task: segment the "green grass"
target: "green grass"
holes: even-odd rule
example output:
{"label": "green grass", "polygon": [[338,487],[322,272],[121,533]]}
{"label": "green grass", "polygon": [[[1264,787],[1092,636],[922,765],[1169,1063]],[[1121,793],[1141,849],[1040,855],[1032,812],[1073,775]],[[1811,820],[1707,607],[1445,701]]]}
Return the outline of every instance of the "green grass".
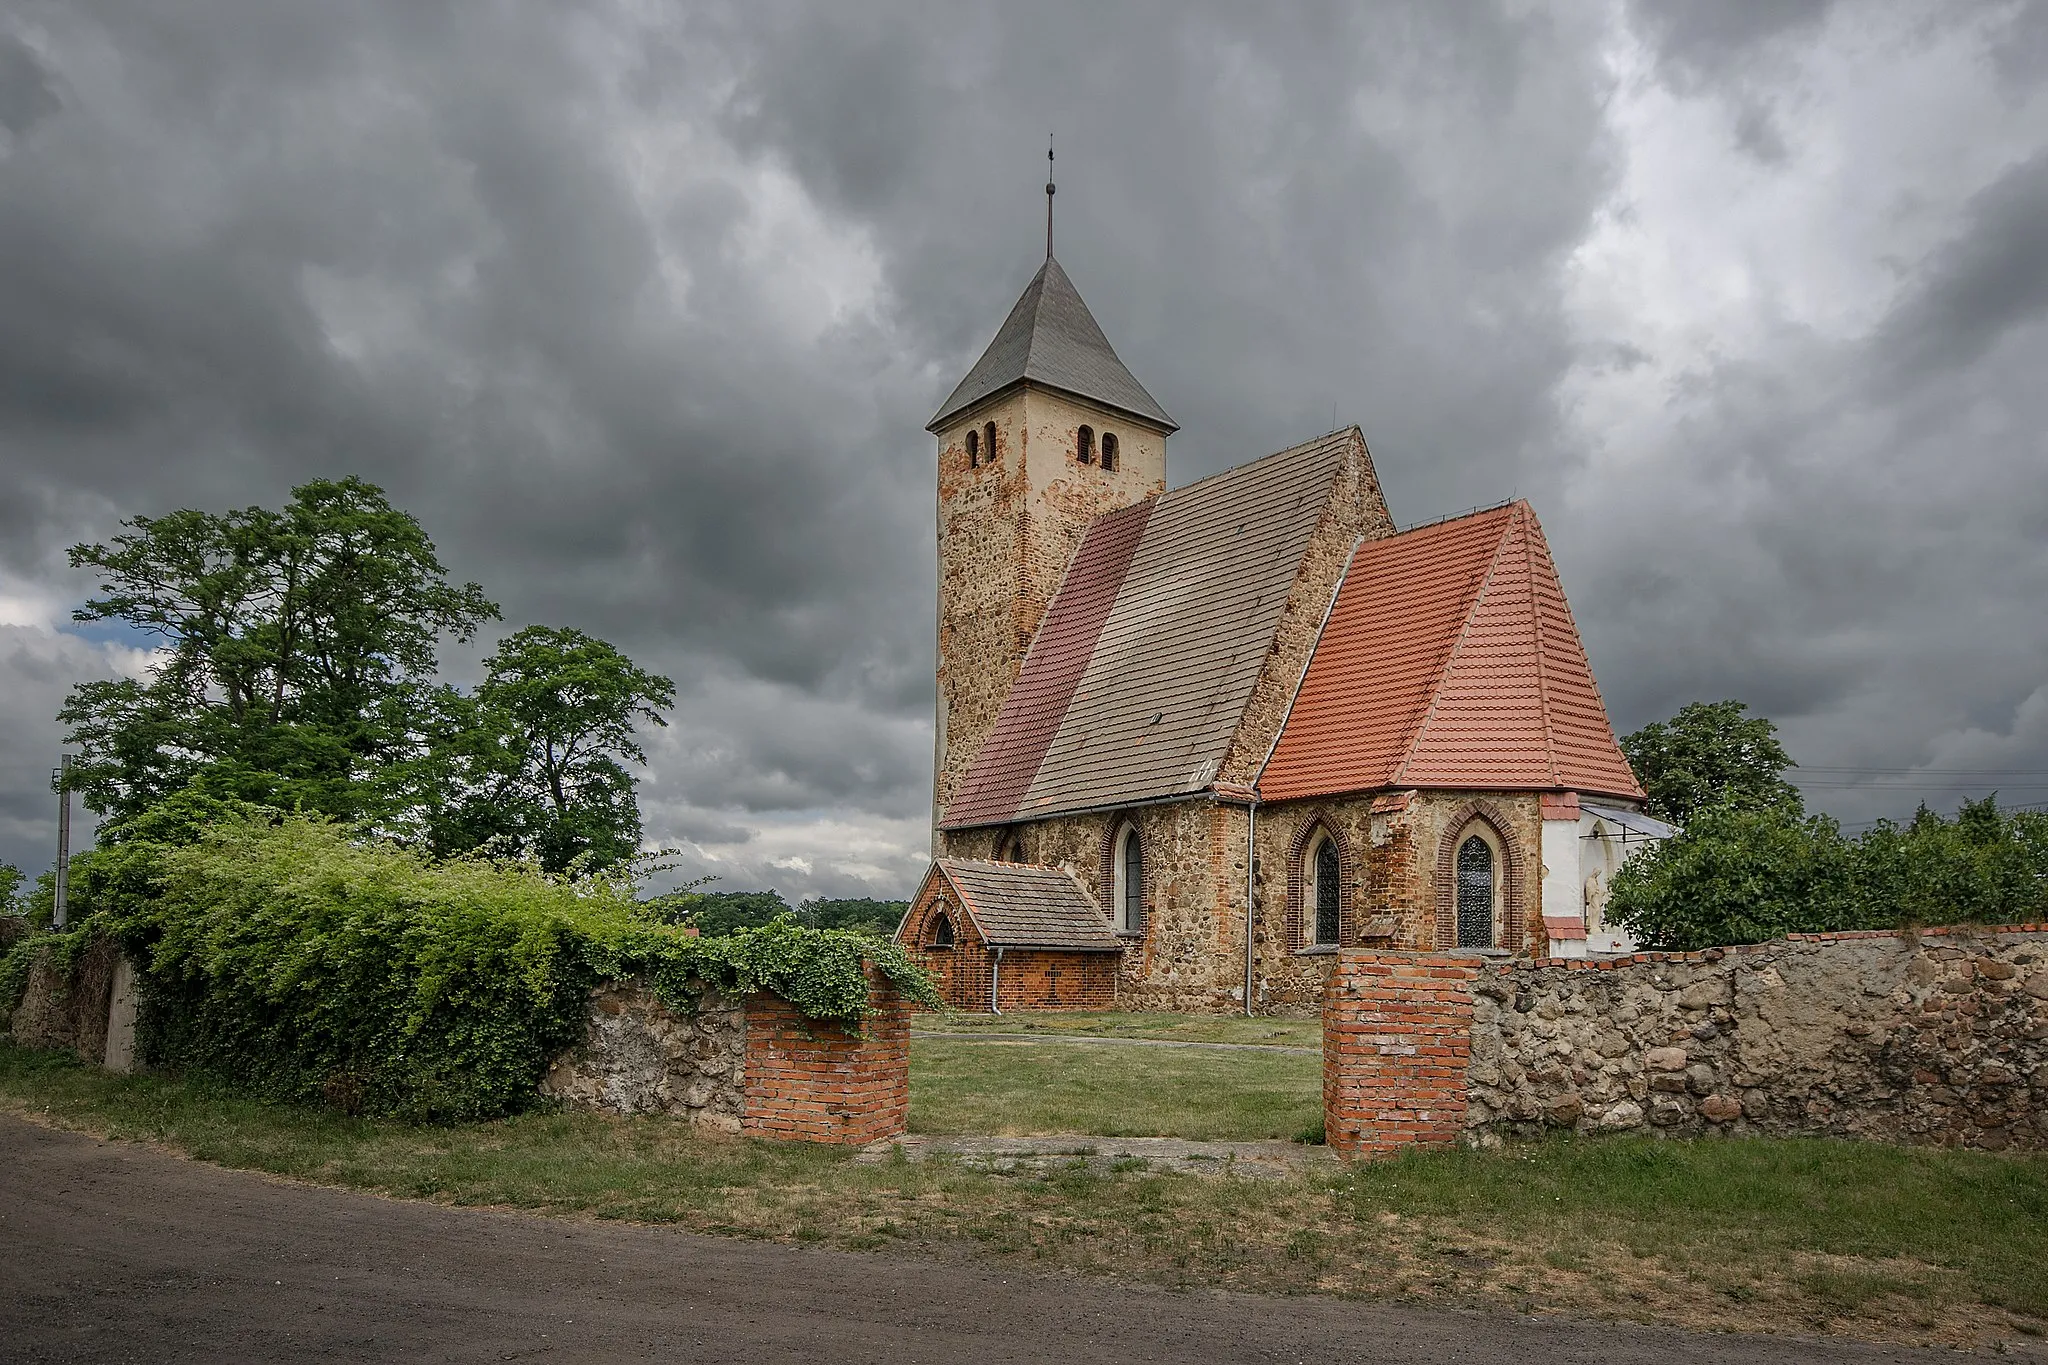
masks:
{"label": "green grass", "polygon": [[1198,1015],[1155,1012],[1108,1012],[1030,1011],[1003,1014],[920,1014],[913,1016],[913,1030],[921,1032],[1045,1033],[1069,1035],[1144,1038],[1175,1041],[1272,1044],[1320,1049],[1322,1028],[1318,1018],[1247,1017],[1240,1015]]}
{"label": "green grass", "polygon": [[[920,1255],[964,1245],[1003,1262],[1088,1275],[1257,1292],[1309,1292],[1669,1321],[1703,1328],[1837,1333],[1889,1340],[1983,1347],[2048,1326],[2048,1158],[1814,1141],[1561,1140],[1494,1151],[1450,1150],[1278,1179],[1227,1179],[1061,1163],[1043,1174],[994,1174],[951,1161],[854,1163],[844,1150],[726,1138],[671,1121],[545,1112],[492,1122],[425,1128],[250,1101],[202,1084],[160,1077],[116,1077],[0,1043],[0,1109],[119,1139],[146,1140],[219,1164],[408,1197],[663,1223],[698,1231],[865,1249],[903,1246]],[[1204,1060],[1213,1067],[1260,1054],[1034,1044],[1026,1053]],[[980,1057],[1007,1051],[992,1044],[962,1044]]]}
{"label": "green grass", "polygon": [[912,1132],[1018,1135],[1081,1133],[1109,1136],[1173,1136],[1197,1139],[1290,1139],[1321,1122],[1321,1059],[1313,1054],[1137,1047],[1087,1043],[971,1041],[913,1038],[910,1124]]}

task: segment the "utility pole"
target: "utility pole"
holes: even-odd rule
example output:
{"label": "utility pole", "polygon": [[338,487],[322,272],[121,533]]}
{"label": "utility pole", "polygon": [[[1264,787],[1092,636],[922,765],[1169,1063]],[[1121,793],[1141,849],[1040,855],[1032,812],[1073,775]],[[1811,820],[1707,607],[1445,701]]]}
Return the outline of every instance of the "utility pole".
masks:
{"label": "utility pole", "polygon": [[70,775],[72,754],[60,754],[60,766],[53,774],[53,786],[59,795],[58,849],[54,870],[53,927],[60,930],[67,926],[68,868],[70,852]]}

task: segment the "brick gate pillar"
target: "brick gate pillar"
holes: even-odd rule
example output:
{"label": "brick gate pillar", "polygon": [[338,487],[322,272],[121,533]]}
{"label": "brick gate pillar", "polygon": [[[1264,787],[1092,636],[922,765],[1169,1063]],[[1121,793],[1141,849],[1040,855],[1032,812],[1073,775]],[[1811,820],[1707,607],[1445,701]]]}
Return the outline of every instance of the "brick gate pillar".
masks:
{"label": "brick gate pillar", "polygon": [[1454,1144],[1463,1134],[1473,1011],[1472,984],[1478,973],[1476,964],[1439,954],[1348,949],[1342,953],[1325,992],[1323,1022],[1324,1111],[1327,1142],[1345,1158],[1386,1155],[1409,1146]]}

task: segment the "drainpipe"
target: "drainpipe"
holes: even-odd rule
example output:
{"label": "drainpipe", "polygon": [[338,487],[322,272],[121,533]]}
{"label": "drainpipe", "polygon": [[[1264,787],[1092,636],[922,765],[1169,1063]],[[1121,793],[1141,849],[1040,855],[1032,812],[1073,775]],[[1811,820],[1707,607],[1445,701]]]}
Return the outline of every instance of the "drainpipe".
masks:
{"label": "drainpipe", "polygon": [[999,989],[1000,969],[1004,948],[999,945],[994,948],[991,982],[991,1012],[996,1015],[1002,1015],[999,1002]]}
{"label": "drainpipe", "polygon": [[1247,807],[1247,830],[1246,933],[1244,979],[1244,1014],[1249,1017],[1253,1016],[1254,962],[1254,942],[1255,840],[1257,801],[1255,797]]}

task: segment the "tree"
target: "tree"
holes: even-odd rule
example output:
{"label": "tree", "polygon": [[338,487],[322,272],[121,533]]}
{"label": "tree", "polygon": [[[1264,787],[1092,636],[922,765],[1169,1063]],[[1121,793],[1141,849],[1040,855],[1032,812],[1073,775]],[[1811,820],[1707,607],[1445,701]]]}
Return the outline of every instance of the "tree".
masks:
{"label": "tree", "polygon": [[1679,835],[1629,859],[1614,876],[1605,914],[1647,947],[1689,951],[1711,946],[1765,941],[1789,933],[1876,927],[1892,922],[1888,907],[1858,897],[1852,846],[1828,817],[1803,818],[1785,805],[1740,805],[1725,803],[1698,809]]}
{"label": "tree", "polygon": [[674,704],[672,681],[641,669],[612,645],[574,629],[530,626],[503,640],[486,663],[487,675],[471,698],[447,689],[436,692],[421,718],[419,762],[400,776],[415,800],[430,808],[422,821],[437,852],[454,853],[490,844],[503,851],[533,856],[550,872],[578,865],[595,870],[620,864],[637,855],[641,834],[636,781],[622,761],[646,762],[634,734],[637,722],[666,725],[661,709]]}
{"label": "tree", "polygon": [[1682,825],[1702,810],[1725,804],[1748,808],[1775,808],[1796,816],[1804,809],[1801,794],[1782,774],[1795,765],[1776,737],[1776,726],[1767,718],[1747,716],[1745,703],[1729,700],[1712,703],[1696,702],[1683,707],[1669,722],[1653,722],[1623,739],[1620,744],[1647,796],[1651,814]]}
{"label": "tree", "polygon": [[17,915],[23,912],[19,903],[19,895],[24,876],[20,869],[9,863],[0,862],[0,915]]}
{"label": "tree", "polygon": [[441,636],[469,639],[480,622],[499,614],[476,584],[453,586],[418,520],[392,506],[378,486],[352,478],[303,484],[282,511],[254,507],[218,514],[186,509],[157,518],[137,516],[110,543],[73,546],[70,564],[99,571],[101,594],[72,613],[79,622],[118,621],[160,642],[145,679],[87,682],[74,687],[59,715],[83,753],[73,777],[89,808],[117,818],[134,815],[193,783],[233,798],[356,817],[372,802],[375,770],[411,751],[421,693],[430,688]]}

